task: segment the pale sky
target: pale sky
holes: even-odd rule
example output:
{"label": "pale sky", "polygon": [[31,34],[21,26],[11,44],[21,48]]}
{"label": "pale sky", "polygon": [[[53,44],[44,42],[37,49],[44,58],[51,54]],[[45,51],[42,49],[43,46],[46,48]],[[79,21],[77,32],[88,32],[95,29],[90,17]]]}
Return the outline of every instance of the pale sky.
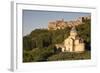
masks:
{"label": "pale sky", "polygon": [[22,18],[23,22],[23,29],[22,27],[23,31],[23,36],[24,36],[31,33],[31,31],[37,28],[47,28],[49,20],[50,21],[60,20],[64,19],[66,21],[75,19],[82,16],[87,16],[92,15],[90,13],[86,13],[72,12],[62,12],[48,11],[43,11],[29,10],[23,10],[23,20]]}

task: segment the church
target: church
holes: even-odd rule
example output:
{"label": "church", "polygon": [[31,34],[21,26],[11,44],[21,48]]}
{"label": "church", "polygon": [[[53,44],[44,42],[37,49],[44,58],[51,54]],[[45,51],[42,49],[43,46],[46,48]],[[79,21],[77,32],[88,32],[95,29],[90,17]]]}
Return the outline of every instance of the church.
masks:
{"label": "church", "polygon": [[59,49],[60,48],[62,52],[84,52],[85,50],[85,45],[84,40],[80,37],[78,35],[77,31],[75,27],[72,27],[71,32],[70,30],[70,35],[68,36],[69,37],[64,40],[64,44],[63,45],[59,44],[56,44],[56,48]]}

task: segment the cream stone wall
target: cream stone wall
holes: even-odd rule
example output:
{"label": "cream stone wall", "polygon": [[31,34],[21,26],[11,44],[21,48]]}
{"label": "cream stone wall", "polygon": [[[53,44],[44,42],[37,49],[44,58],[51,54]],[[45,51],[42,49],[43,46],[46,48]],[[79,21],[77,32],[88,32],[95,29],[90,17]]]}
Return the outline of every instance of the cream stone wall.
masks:
{"label": "cream stone wall", "polygon": [[77,45],[79,45],[80,44],[78,39],[76,40],[75,40],[74,44]]}
{"label": "cream stone wall", "polygon": [[81,52],[85,51],[85,44],[83,43],[81,43],[75,46],[75,52]]}
{"label": "cream stone wall", "polygon": [[65,49],[67,51],[73,51],[73,40],[68,38],[69,39],[66,39],[64,43]]}

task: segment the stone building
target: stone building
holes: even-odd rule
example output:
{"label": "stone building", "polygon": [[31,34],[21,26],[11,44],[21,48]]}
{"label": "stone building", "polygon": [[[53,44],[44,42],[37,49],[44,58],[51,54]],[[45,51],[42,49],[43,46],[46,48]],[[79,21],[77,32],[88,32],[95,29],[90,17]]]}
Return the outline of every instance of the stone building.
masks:
{"label": "stone building", "polygon": [[85,19],[90,19],[92,17],[90,16],[85,16],[83,17],[79,17],[74,20],[66,21],[65,22],[63,18],[62,20],[50,21],[48,24],[48,30],[52,30],[63,29],[67,27],[70,27],[77,26],[83,23],[82,20]]}
{"label": "stone building", "polygon": [[49,22],[48,26],[48,30],[52,30],[63,29],[66,27],[66,24],[63,19],[62,20],[58,20],[50,22]]}
{"label": "stone building", "polygon": [[69,34],[68,38],[65,39],[63,45],[59,44],[56,44],[56,48],[59,49],[60,48],[62,52],[81,52],[85,51],[85,44],[82,38],[78,36],[77,32],[75,28],[76,27],[72,27],[71,31],[70,32],[70,36]]}

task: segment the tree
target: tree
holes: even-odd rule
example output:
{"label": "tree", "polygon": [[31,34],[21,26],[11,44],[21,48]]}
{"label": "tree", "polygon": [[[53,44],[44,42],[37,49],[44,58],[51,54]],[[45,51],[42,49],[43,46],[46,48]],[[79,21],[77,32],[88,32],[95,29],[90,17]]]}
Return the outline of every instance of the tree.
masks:
{"label": "tree", "polygon": [[90,48],[91,44],[90,46],[91,42],[91,20],[90,19],[86,19],[86,21],[84,18],[84,23],[78,26],[77,25],[78,34],[83,38],[86,45],[85,45],[87,50],[90,50],[91,46]]}
{"label": "tree", "polygon": [[23,50],[32,50],[32,42],[30,37],[29,36],[25,36],[24,38],[23,36]]}

